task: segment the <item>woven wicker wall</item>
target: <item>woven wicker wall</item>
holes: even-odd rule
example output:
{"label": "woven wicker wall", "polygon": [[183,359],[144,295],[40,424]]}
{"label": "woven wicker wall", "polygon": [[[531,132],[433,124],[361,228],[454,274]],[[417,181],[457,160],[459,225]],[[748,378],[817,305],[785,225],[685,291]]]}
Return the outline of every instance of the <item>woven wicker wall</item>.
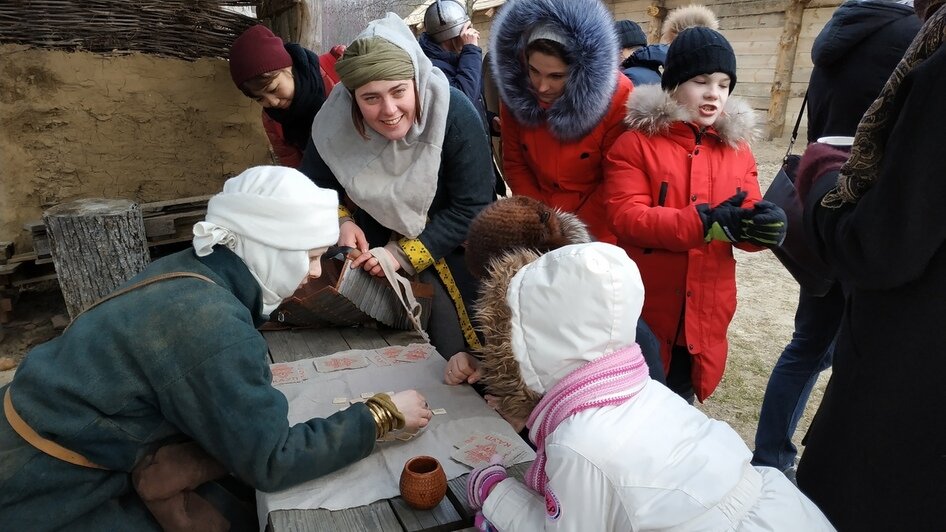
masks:
{"label": "woven wicker wall", "polygon": [[0,44],[22,44],[44,48],[79,50],[95,52],[142,52],[186,59],[195,59],[203,57],[226,57],[230,44],[245,29],[256,22],[253,18],[224,10],[223,6],[254,6],[256,1],[246,0],[32,0],[0,2]]}

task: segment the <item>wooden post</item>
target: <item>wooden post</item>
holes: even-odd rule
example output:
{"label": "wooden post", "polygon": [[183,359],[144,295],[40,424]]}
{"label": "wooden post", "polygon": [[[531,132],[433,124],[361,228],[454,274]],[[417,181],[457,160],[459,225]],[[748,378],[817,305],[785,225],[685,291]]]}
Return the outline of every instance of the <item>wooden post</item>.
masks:
{"label": "wooden post", "polygon": [[317,53],[322,50],[322,8],[323,0],[261,0],[257,10],[257,18],[264,21],[271,30],[277,35],[289,42],[297,43],[304,47]]}
{"label": "wooden post", "polygon": [[55,206],[44,213],[44,220],[51,243],[52,256],[69,315],[73,318],[84,309],[141,271],[150,261],[141,211],[139,205],[129,200],[113,199],[82,199]]}
{"label": "wooden post", "polygon": [[648,24],[647,33],[648,43],[655,44],[661,42],[661,29],[667,13],[665,6],[665,0],[654,0],[656,1],[647,8],[647,13],[650,17]]}
{"label": "wooden post", "polygon": [[767,117],[766,138],[769,140],[780,137],[784,132],[786,111],[791,90],[792,76],[803,15],[810,0],[790,0],[785,13],[785,22],[778,46],[778,52],[773,83],[771,90],[771,98]]}

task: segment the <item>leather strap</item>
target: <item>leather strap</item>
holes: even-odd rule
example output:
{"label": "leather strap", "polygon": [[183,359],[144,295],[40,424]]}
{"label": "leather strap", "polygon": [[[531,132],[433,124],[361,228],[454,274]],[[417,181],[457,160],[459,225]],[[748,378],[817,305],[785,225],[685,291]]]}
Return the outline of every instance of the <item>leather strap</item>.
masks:
{"label": "leather strap", "polygon": [[48,455],[63,461],[79,466],[104,470],[108,469],[89,460],[83,456],[41,436],[26,423],[14,409],[11,398],[11,388],[7,387],[3,398],[4,408],[4,414],[14,431],[28,443],[35,448]]}
{"label": "leather strap", "polygon": [[802,103],[793,128],[788,148],[782,161],[783,165],[787,162],[797,138],[798,132],[802,118],[804,115],[807,107],[808,95],[807,89],[802,102]]}
{"label": "leather strap", "polygon": [[400,303],[407,313],[408,317],[415,329],[427,344],[430,340],[427,333],[421,325],[420,318],[422,310],[420,305],[416,300],[409,280],[396,272],[397,268],[396,260],[384,247],[370,249],[369,251],[377,260],[384,274],[385,280],[389,283]]}
{"label": "leather strap", "polygon": [[[7,387],[3,400],[5,417],[15,432],[34,448],[48,455],[71,464],[85,467],[105,470],[109,469],[91,461],[79,453],[70,450],[52,441],[41,436],[24,421],[14,409],[11,398],[12,385]],[[136,289],[161,281],[178,278],[197,278],[215,284],[213,280],[203,275],[190,272],[170,272],[143,280],[135,284],[116,291],[100,299],[82,311],[70,322],[70,326],[82,314],[107,301]]]}
{"label": "leather strap", "polygon": [[137,283],[115,291],[98,300],[88,307],[82,310],[69,324],[64,330],[64,332],[74,323],[79,316],[105,302],[136,289],[161,281],[178,278],[196,278],[213,284],[217,284],[213,280],[206,276],[191,272],[169,272],[145,279]]}

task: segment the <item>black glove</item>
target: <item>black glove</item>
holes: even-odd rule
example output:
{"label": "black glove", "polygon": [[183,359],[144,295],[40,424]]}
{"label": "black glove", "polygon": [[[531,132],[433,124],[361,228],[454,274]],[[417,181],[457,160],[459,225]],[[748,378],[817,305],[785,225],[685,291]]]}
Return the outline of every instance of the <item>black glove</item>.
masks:
{"label": "black glove", "polygon": [[755,204],[749,217],[743,220],[743,227],[742,240],[757,245],[771,248],[780,246],[785,239],[787,228],[787,220],[786,215],[782,208],[770,202],[763,200]]}
{"label": "black glove", "polygon": [[747,195],[746,191],[741,191],[711,209],[708,204],[703,204],[696,207],[704,226],[705,242],[716,240],[727,242],[739,242],[743,240],[743,219],[749,216],[752,211],[741,207],[742,203]]}

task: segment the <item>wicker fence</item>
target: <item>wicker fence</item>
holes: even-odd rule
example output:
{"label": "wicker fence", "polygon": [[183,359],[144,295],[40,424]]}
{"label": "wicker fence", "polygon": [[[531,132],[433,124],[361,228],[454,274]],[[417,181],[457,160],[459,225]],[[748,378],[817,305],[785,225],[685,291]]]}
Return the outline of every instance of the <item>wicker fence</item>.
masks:
{"label": "wicker fence", "polygon": [[227,57],[231,42],[246,28],[256,23],[255,19],[225,10],[225,6],[255,6],[255,0],[3,0],[0,4],[0,43],[24,44],[37,47],[115,53],[140,52],[187,59],[206,57]]}

